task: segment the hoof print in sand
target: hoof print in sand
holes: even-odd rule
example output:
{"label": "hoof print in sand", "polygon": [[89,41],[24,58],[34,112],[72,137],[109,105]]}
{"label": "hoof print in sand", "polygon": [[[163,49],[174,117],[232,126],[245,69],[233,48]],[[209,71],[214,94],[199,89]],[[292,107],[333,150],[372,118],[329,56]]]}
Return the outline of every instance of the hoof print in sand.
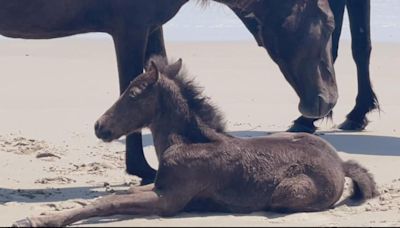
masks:
{"label": "hoof print in sand", "polygon": [[28,155],[37,153],[36,158],[47,160],[51,159],[56,158],[60,159],[60,156],[49,152],[50,150],[55,151],[55,149],[50,147],[49,144],[42,140],[30,139],[23,137],[8,137],[0,136],[0,151],[22,155]]}

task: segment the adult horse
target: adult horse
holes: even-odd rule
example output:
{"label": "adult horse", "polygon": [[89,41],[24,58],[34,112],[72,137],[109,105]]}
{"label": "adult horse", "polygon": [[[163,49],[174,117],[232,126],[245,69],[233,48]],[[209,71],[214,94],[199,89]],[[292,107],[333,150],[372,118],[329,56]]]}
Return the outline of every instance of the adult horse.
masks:
{"label": "adult horse", "polygon": [[[335,17],[335,22],[336,26],[333,34],[332,53],[334,61],[336,61],[338,54],[339,43],[342,27],[345,8],[347,7],[351,31],[352,43],[352,54],[357,67],[358,88],[358,92],[355,106],[347,116],[345,122],[339,125],[339,128],[343,130],[364,130],[368,123],[368,119],[366,118],[366,114],[375,109],[379,109],[379,105],[378,100],[372,88],[369,69],[371,49],[370,12],[370,0],[329,0],[330,5]],[[296,122],[290,130],[291,131],[314,132],[316,129],[314,122],[319,119],[301,117],[294,121]]]}
{"label": "adult horse", "polygon": [[[152,55],[157,54],[166,55],[162,31],[162,25],[172,18],[188,0],[83,0],[0,0],[0,34],[13,38],[46,39],[61,37],[82,33],[95,32],[102,32],[110,34],[114,41],[118,64],[120,88],[121,93],[125,90],[134,77],[142,73],[144,64]],[[333,14],[330,10],[328,0],[271,0],[267,1],[249,0],[218,0],[233,10],[245,24],[261,46],[265,47],[272,58],[279,66],[283,74],[300,98],[299,108],[303,116],[310,118],[321,118],[328,114],[336,103],[337,97],[337,90],[331,55],[331,36],[334,26]],[[141,134],[135,133],[128,136],[126,142],[126,158],[127,172],[141,177],[145,182],[154,179],[156,171],[151,168],[146,161],[143,154]]]}

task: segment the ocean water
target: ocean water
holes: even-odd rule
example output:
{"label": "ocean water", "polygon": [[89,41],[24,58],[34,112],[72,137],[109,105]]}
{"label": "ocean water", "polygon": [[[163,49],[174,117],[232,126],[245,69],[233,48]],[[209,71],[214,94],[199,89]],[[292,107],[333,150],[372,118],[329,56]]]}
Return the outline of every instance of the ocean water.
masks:
{"label": "ocean water", "polygon": [[[166,41],[244,41],[253,40],[252,36],[237,17],[225,6],[219,3],[211,2],[206,8],[196,4],[196,1],[191,1],[184,5],[177,15],[164,26]],[[372,34],[373,41],[384,42],[400,42],[400,0],[371,0],[372,8],[371,12]],[[349,40],[350,36],[348,20],[346,14],[344,23],[342,39]],[[82,35],[76,36],[80,38],[109,38],[109,35],[99,34]]]}
{"label": "ocean water", "polygon": [[[253,40],[252,36],[246,29],[239,19],[224,5],[217,3],[212,3],[206,8],[199,6],[193,2],[187,3],[173,19],[166,24],[165,29],[166,40],[175,41],[224,41]],[[372,36],[373,41],[388,42],[400,42],[400,0],[371,0],[372,7],[371,12]],[[347,14],[344,23],[342,39],[350,39],[350,34]]]}

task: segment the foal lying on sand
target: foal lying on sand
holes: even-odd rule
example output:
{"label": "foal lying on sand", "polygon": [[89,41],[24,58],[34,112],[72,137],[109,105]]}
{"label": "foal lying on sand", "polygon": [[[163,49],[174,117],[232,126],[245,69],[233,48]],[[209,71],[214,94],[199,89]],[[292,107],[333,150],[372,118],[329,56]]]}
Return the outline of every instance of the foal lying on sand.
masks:
{"label": "foal lying on sand", "polygon": [[302,133],[285,133],[259,138],[242,139],[233,137],[225,133],[221,115],[205,98],[201,96],[193,82],[186,80],[181,70],[181,60],[169,66],[164,58],[157,57],[152,59],[146,72],[135,79],[117,101],[97,122],[95,128],[98,137],[108,142],[146,127],[150,128],[154,138],[154,144],[159,160],[159,168],[155,184],[135,188],[127,194],[105,196],[82,208],[63,212],[56,214],[30,218],[16,222],[14,226],[64,226],[89,217],[106,216],[118,214],[130,214],[170,216],[186,210],[217,211],[235,213],[246,213],[264,210],[270,210],[290,212],[307,211],[317,211],[329,209],[338,201],[343,192],[345,176],[350,177],[354,182],[354,196],[361,200],[369,199],[377,195],[375,182],[369,172],[354,162],[342,162],[332,146],[318,136]]}

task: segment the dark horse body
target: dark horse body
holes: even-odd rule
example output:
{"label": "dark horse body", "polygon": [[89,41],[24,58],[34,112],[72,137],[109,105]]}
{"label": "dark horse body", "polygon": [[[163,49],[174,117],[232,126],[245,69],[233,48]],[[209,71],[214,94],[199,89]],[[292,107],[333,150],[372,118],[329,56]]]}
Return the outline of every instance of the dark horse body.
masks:
{"label": "dark horse body", "polygon": [[[144,63],[154,54],[166,55],[162,31],[162,25],[174,16],[187,0],[45,0],[0,0],[0,34],[14,38],[47,39],[91,32],[104,32],[110,34],[114,40],[118,64],[120,88],[121,94],[127,87],[132,79],[143,72]],[[299,108],[303,116],[310,118],[321,118],[328,114],[336,103],[337,97],[337,90],[331,55],[331,36],[334,26],[334,21],[327,0],[271,0],[267,1],[245,0],[218,0],[231,8],[239,17],[254,36],[258,43],[266,49],[272,58],[279,66],[283,74],[300,98]],[[144,158],[140,133],[135,133],[127,136],[126,147],[126,161],[128,173],[137,175],[147,180],[153,180],[156,172],[148,164]]]}
{"label": "dark horse body", "polygon": [[[339,125],[339,128],[345,130],[362,130],[368,125],[367,113],[375,109],[379,109],[379,105],[378,100],[372,88],[369,69],[371,50],[370,9],[370,0],[329,0],[330,5],[335,17],[335,22],[336,26],[333,34],[332,49],[332,55],[335,62],[338,56],[339,43],[342,27],[345,8],[347,7],[350,25],[352,41],[352,54],[357,67],[357,72],[358,90],[355,107],[352,110],[347,116],[345,122]],[[314,122],[319,119],[300,117],[295,122],[294,126],[290,129],[291,131],[314,132],[316,129]]]}
{"label": "dark horse body", "polygon": [[82,208],[62,212],[55,214],[29,218],[16,222],[14,226],[49,226],[53,227],[64,226],[90,217],[109,216],[119,214],[173,216],[180,212],[193,210],[206,212],[215,211],[231,213],[247,213],[266,210],[290,212],[301,212],[326,210],[332,207],[342,195],[346,175],[354,181],[354,197],[361,201],[377,196],[376,184],[368,171],[355,162],[343,162],[330,144],[319,137],[305,133],[280,133],[265,137],[244,139],[232,137],[224,131],[223,119],[216,108],[211,105],[199,92],[193,82],[186,79],[184,73],[180,73],[181,61],[169,66],[163,58],[154,58],[146,72],[135,79],[112,107],[96,122],[96,135],[107,142],[149,126],[154,138],[155,149],[159,160],[159,170],[154,184],[131,189],[131,193],[125,194],[105,196]]}
{"label": "dark horse body", "polygon": [[[114,41],[118,65],[120,92],[122,93],[133,79],[136,76],[143,72],[144,62],[152,55],[157,54],[166,55],[161,26],[175,15],[186,0],[108,0],[0,0],[0,34],[8,37],[32,39],[48,39],[92,32],[102,32],[110,34]],[[127,172],[144,178],[154,179],[155,171],[149,166],[143,155],[141,133],[136,133],[127,137],[126,156]]]}

